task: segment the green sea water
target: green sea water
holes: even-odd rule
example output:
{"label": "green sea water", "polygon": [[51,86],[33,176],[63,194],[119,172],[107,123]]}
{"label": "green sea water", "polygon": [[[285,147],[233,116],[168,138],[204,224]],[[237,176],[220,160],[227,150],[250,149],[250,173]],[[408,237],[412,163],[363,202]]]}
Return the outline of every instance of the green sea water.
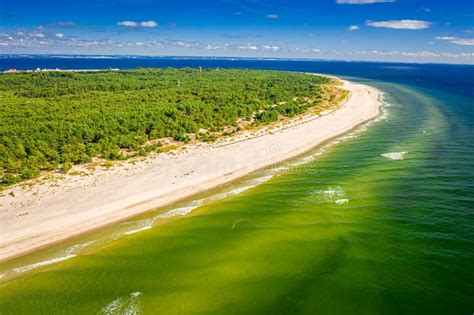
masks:
{"label": "green sea water", "polygon": [[384,91],[385,106],[380,117],[299,157],[252,174],[234,183],[114,226],[0,265],[0,314],[366,314],[472,314],[474,310],[474,241],[473,193],[474,189],[472,121],[465,103],[473,105],[471,98],[438,90],[400,84],[373,81],[369,83]]}

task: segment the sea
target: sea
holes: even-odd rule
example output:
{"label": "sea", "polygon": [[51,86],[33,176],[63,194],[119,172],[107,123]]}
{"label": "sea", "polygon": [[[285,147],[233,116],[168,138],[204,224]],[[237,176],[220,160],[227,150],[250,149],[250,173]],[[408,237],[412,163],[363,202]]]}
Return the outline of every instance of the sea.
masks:
{"label": "sea", "polygon": [[140,67],[187,67],[264,69],[329,74],[373,86],[383,91],[383,107],[379,117],[317,147],[303,155],[251,174],[237,181],[175,204],[10,261],[0,265],[0,314],[372,314],[472,314],[474,310],[474,65],[383,63],[297,60],[116,56],[25,56],[0,56],[0,70],[48,68],[71,69],[132,69]]}

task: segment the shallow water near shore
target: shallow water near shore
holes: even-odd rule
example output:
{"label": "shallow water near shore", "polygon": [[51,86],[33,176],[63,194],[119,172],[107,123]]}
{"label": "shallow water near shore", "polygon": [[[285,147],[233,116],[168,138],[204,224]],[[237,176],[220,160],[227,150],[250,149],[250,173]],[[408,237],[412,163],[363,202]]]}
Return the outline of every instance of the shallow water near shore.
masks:
{"label": "shallow water near shore", "polygon": [[302,156],[247,176],[236,182],[196,197],[4,264],[0,268],[0,314],[220,314],[224,313],[281,314],[471,314],[474,308],[474,167],[472,138],[474,130],[473,95],[442,84],[435,86],[436,76],[424,86],[397,78],[396,82],[367,75],[371,79],[355,79],[382,89],[387,105],[379,118],[331,141]]}

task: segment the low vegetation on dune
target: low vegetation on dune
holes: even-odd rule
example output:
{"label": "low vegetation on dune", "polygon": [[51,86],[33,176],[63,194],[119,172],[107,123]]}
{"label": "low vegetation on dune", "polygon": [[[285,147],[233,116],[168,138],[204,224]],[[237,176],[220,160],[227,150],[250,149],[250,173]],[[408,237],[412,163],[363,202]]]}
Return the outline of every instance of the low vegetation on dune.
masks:
{"label": "low vegetation on dune", "polygon": [[37,176],[43,170],[61,170],[66,173],[73,164],[88,163],[94,157],[114,160],[136,155],[145,155],[149,152],[164,150],[160,139],[169,138],[181,142],[187,142],[193,139],[212,142],[217,136],[227,134],[249,126],[257,126],[300,114],[311,108],[323,110],[338,97],[337,89],[329,78],[299,73],[252,70],[228,70],[210,69],[206,70],[185,68],[181,69],[141,69],[126,71],[111,71],[78,73],[66,72],[53,72],[0,74],[0,166],[2,170],[1,185],[8,185]]}

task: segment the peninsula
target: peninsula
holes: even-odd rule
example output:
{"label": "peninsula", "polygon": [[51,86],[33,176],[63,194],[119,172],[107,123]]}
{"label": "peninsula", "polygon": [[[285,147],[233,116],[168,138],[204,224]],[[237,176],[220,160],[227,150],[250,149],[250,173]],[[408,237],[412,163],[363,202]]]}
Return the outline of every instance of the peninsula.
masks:
{"label": "peninsula", "polygon": [[[10,95],[18,111],[10,111],[11,120],[1,133],[21,151],[12,153],[7,144],[2,149],[4,171],[3,180],[5,187],[1,197],[0,218],[2,222],[0,245],[0,261],[4,261],[39,248],[171,203],[234,180],[253,171],[296,156],[379,115],[379,91],[369,86],[317,75],[268,71],[232,70],[168,69],[164,70],[142,70],[98,73],[29,73],[7,74],[0,76],[3,96]],[[23,123],[34,115],[44,120],[33,126]],[[22,135],[36,132],[36,139],[22,142]],[[43,148],[41,137],[56,137]],[[10,90],[19,79],[23,80],[20,90]],[[43,89],[35,89],[36,80],[41,80]],[[37,108],[29,105],[36,102]]]}

